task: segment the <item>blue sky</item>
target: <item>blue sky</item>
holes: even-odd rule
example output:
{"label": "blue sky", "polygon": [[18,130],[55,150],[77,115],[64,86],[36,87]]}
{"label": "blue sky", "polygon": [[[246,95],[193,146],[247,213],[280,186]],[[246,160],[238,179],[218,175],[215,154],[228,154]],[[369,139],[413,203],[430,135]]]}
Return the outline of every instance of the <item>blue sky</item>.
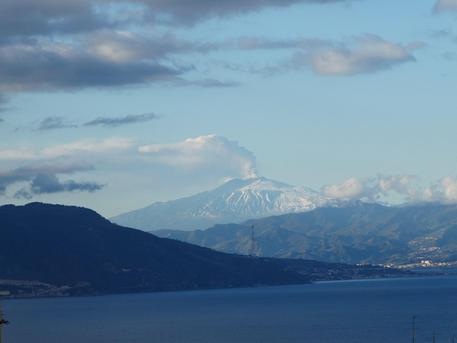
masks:
{"label": "blue sky", "polygon": [[[333,189],[336,196],[361,198],[366,195],[362,188],[386,178],[404,181],[383,191],[379,196],[412,200],[457,201],[457,174],[455,92],[457,88],[457,0],[393,1],[310,1],[302,0],[234,1],[229,4],[214,0],[149,0],[104,2],[93,0],[34,3],[30,0],[8,1],[0,5],[4,24],[0,24],[0,92],[2,103],[0,130],[0,203],[20,203],[42,201],[89,206],[108,216],[147,205],[155,201],[171,199],[211,188],[232,177],[248,177],[257,174],[297,185],[309,186],[318,190]],[[4,20],[24,12],[29,13],[28,26],[17,20]]]}

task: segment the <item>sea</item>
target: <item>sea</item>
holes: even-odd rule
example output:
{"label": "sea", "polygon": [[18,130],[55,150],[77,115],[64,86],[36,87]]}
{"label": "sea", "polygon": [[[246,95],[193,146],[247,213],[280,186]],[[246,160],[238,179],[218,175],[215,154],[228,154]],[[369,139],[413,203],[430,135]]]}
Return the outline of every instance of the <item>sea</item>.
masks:
{"label": "sea", "polygon": [[415,342],[452,342],[453,335],[457,333],[457,276],[433,277],[330,282],[290,286],[160,293],[115,295],[91,297],[26,299],[3,300],[2,307],[10,324],[4,328],[4,343],[218,343],[410,343],[413,338],[413,315],[416,327]]}

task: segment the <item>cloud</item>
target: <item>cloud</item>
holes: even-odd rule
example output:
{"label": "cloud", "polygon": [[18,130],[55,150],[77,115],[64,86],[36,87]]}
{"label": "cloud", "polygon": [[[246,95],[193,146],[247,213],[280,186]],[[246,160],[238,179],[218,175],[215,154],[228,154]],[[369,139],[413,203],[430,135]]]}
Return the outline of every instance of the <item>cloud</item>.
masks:
{"label": "cloud", "polygon": [[87,0],[67,0],[63,1],[47,0],[2,0],[0,3],[0,37],[28,37],[38,35],[47,35],[55,33],[74,33],[93,30],[97,28],[110,25],[102,15],[97,14],[95,7],[95,1]]}
{"label": "cloud", "polygon": [[351,46],[344,44],[325,49],[319,49],[310,53],[297,54],[291,64],[296,67],[307,65],[311,67],[315,73],[322,75],[353,75],[377,72],[382,70],[389,69],[400,64],[411,62],[416,60],[411,51],[418,47],[416,46],[405,46],[385,40],[380,37],[373,35],[367,35],[355,39],[355,46]]}
{"label": "cloud", "polygon": [[74,125],[66,123],[66,122],[65,118],[61,117],[54,116],[52,117],[48,117],[44,119],[39,123],[38,130],[41,131],[53,130],[57,129],[68,128],[74,128],[78,126]]}
{"label": "cloud", "polygon": [[98,191],[104,188],[104,185],[93,182],[78,182],[73,180],[61,181],[55,174],[47,173],[42,173],[34,176],[29,186],[30,187],[22,188],[14,194],[14,198],[22,198],[31,199],[35,195],[78,191],[83,192],[93,192]]}
{"label": "cloud", "polygon": [[327,197],[333,199],[356,200],[360,200],[377,201],[390,195],[399,195],[404,197],[408,200],[416,200],[418,190],[414,182],[417,177],[410,175],[392,175],[388,176],[380,175],[373,178],[357,179],[359,178],[350,178],[339,184],[324,186],[322,189],[322,193]]}
{"label": "cloud", "polygon": [[445,177],[434,183],[428,186],[422,186],[417,183],[417,177],[410,175],[392,175],[390,176],[380,175],[376,177],[360,179],[356,178],[351,178],[339,184],[326,186],[322,188],[322,194],[331,199],[376,201],[387,199],[391,196],[399,197],[406,203],[428,202],[451,203],[457,203],[457,178],[449,176]]}
{"label": "cloud", "polygon": [[224,66],[230,70],[241,71],[258,74],[273,74],[290,70],[295,70],[303,68],[311,68],[316,74],[330,76],[352,75],[376,72],[392,68],[399,64],[416,61],[413,51],[423,47],[424,42],[413,42],[405,45],[388,41],[378,36],[368,34],[363,36],[355,37],[348,41],[335,41],[312,38],[281,39],[277,40],[255,37],[242,37],[236,40],[231,40],[218,44],[219,49],[254,50],[295,50],[294,54],[287,61],[278,63],[274,65],[245,67],[241,65],[225,64]]}
{"label": "cloud", "polygon": [[84,124],[84,126],[96,126],[115,127],[132,124],[137,123],[147,122],[157,118],[157,115],[153,113],[147,113],[145,114],[133,115],[129,115],[122,117],[111,118],[109,117],[100,117]]}
{"label": "cloud", "polygon": [[74,89],[88,87],[106,87],[148,83],[176,78],[183,70],[166,66],[154,60],[117,61],[97,56],[93,52],[84,50],[68,44],[48,44],[36,42],[32,44],[15,44],[0,46],[0,91],[49,90],[57,90]]}
{"label": "cloud", "polygon": [[63,144],[54,145],[43,149],[21,148],[0,149],[0,160],[38,160],[85,154],[105,154],[105,153],[125,151],[133,147],[133,141],[125,138],[110,138],[102,140],[85,139]]}
{"label": "cloud", "polygon": [[457,11],[457,0],[437,0],[437,1],[434,7],[434,11],[435,13],[439,13],[447,11]]}
{"label": "cloud", "polygon": [[457,178],[448,176],[443,178],[436,183],[424,189],[425,190],[418,195],[417,200],[422,201],[427,201],[447,203],[457,203]]}
{"label": "cloud", "polygon": [[330,47],[334,44],[330,41],[313,38],[303,38],[275,40],[265,38],[257,37],[242,37],[234,41],[229,41],[225,43],[225,48],[233,48],[243,50],[266,50],[289,49],[299,49],[312,50],[320,48]]}
{"label": "cloud", "polygon": [[79,182],[72,180],[60,181],[57,175],[66,174],[73,174],[79,172],[93,170],[93,166],[83,163],[74,163],[70,164],[46,164],[22,167],[7,171],[0,171],[0,194],[4,195],[9,186],[19,183],[28,183],[27,187],[21,189],[14,195],[17,197],[28,197],[38,194],[80,191],[93,192],[101,189],[105,186],[92,182]]}
{"label": "cloud", "polygon": [[254,154],[245,148],[239,145],[237,141],[232,141],[224,137],[215,135],[208,135],[187,139],[179,143],[167,144],[156,144],[140,146],[138,150],[143,154],[156,163],[180,169],[191,170],[203,170],[227,177],[242,177],[245,178],[257,176],[256,161]]}
{"label": "cloud", "polygon": [[81,140],[70,143],[57,145],[43,149],[40,153],[41,156],[48,157],[59,157],[78,154],[104,153],[118,151],[127,150],[133,146],[132,140],[123,138],[109,138],[111,139],[100,140],[102,141],[92,140]]}
{"label": "cloud", "polygon": [[278,7],[287,7],[297,4],[316,4],[339,3],[348,2],[345,0],[235,0],[227,1],[205,0],[136,0],[137,2],[142,3],[150,9],[150,14],[156,21],[181,25],[192,25],[200,21],[215,17],[228,17],[261,10],[267,8]]}
{"label": "cloud", "polygon": [[211,44],[197,43],[179,39],[174,35],[170,33],[159,35],[146,36],[136,33],[125,31],[104,30],[92,34],[84,43],[85,50],[90,51],[99,58],[115,62],[128,62],[138,60],[160,59],[172,55],[187,52],[207,52],[217,48],[217,45]]}

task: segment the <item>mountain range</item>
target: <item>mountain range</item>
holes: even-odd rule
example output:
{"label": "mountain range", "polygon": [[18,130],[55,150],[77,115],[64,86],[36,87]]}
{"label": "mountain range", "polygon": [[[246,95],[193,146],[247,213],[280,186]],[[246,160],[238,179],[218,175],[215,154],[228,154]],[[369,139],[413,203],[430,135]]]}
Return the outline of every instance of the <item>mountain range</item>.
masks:
{"label": "mountain range", "polygon": [[313,259],[332,262],[386,264],[402,264],[415,263],[426,260],[434,262],[446,262],[457,261],[457,205],[448,205],[431,203],[406,206],[385,206],[373,203],[353,202],[344,206],[322,207],[307,212],[282,215],[247,221],[241,224],[233,224],[217,225],[208,229],[189,232],[168,230],[155,232],[160,236],[176,239],[226,252],[244,254],[251,252],[258,256]]}
{"label": "mountain range", "polygon": [[402,274],[395,270],[369,266],[356,266],[309,261],[250,257],[223,253],[206,248],[159,237],[143,231],[115,225],[95,212],[85,208],[37,203],[32,203],[24,206],[5,205],[0,207],[0,291],[7,290],[13,294],[22,296],[77,295],[129,292],[163,291],[307,283],[313,280],[348,279],[359,277],[373,277]]}
{"label": "mountain range", "polygon": [[112,221],[121,225],[151,231],[167,229],[174,230],[191,230],[208,228],[216,224],[239,223],[247,220],[275,215],[308,211],[329,203],[329,199],[323,197],[320,193],[308,188],[291,186],[280,182],[260,177],[247,179],[232,179],[216,189],[185,198],[167,202],[158,202],[144,208],[130,212],[111,218]]}

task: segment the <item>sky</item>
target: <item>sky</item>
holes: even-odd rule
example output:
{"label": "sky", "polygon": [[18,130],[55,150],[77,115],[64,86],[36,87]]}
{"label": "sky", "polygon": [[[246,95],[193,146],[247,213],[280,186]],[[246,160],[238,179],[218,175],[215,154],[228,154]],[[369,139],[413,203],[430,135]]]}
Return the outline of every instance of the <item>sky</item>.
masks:
{"label": "sky", "polygon": [[336,198],[388,200],[393,202],[426,201],[457,202],[457,116],[455,102],[457,83],[457,0],[228,0],[2,0],[0,4],[0,204],[21,204],[38,201],[90,207],[107,216],[210,189],[231,178],[263,176],[294,185],[310,187]]}

